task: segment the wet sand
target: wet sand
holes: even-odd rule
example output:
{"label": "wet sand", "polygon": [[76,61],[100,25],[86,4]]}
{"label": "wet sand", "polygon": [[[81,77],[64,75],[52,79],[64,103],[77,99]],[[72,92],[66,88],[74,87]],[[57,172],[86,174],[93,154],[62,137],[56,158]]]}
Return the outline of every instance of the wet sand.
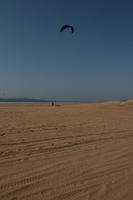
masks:
{"label": "wet sand", "polygon": [[36,104],[32,105],[0,105],[0,200],[133,200],[133,101],[126,102],[121,102],[86,104],[75,104],[56,106],[41,105]]}

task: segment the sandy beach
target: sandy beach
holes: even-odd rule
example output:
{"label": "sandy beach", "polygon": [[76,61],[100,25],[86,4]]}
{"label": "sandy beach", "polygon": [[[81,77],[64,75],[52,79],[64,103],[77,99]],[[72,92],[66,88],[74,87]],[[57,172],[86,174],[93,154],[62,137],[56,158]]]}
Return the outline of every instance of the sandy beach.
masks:
{"label": "sandy beach", "polygon": [[124,102],[92,103],[90,104],[65,104],[58,106],[52,106],[40,104],[24,105],[0,105],[0,200],[133,200],[133,101],[126,101]]}

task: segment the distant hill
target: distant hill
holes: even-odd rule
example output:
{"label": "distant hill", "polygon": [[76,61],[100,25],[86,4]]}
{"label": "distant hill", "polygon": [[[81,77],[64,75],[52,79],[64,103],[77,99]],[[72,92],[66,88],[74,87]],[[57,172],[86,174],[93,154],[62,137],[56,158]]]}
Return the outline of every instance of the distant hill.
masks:
{"label": "distant hill", "polygon": [[48,102],[48,101],[40,99],[36,99],[22,98],[0,98],[0,102],[23,102],[21,103],[26,102],[32,102],[30,103],[35,102]]}
{"label": "distant hill", "polygon": [[121,99],[120,102],[126,102],[133,101],[133,98],[128,98],[130,99]]}
{"label": "distant hill", "polygon": [[133,98],[129,99],[122,100],[119,102],[122,104],[133,104]]}

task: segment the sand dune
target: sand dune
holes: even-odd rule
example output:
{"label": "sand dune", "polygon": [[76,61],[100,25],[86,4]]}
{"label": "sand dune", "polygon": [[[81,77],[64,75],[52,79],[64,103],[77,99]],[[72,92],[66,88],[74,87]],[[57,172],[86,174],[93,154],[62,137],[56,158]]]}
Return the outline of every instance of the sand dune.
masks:
{"label": "sand dune", "polygon": [[126,100],[120,101],[121,104],[133,104],[133,99],[130,99]]}
{"label": "sand dune", "polygon": [[62,105],[58,107],[51,107],[47,105],[1,105],[0,108],[0,200],[133,200],[133,103],[110,102],[106,103],[84,104]]}

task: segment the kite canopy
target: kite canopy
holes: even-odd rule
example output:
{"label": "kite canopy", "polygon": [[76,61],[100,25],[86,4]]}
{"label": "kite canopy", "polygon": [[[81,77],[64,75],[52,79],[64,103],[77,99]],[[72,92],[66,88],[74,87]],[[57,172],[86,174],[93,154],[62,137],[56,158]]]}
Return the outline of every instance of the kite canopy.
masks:
{"label": "kite canopy", "polygon": [[71,29],[73,35],[74,31],[74,27],[70,25],[63,25],[60,30],[60,32],[63,32],[64,30],[69,28],[70,29]]}

